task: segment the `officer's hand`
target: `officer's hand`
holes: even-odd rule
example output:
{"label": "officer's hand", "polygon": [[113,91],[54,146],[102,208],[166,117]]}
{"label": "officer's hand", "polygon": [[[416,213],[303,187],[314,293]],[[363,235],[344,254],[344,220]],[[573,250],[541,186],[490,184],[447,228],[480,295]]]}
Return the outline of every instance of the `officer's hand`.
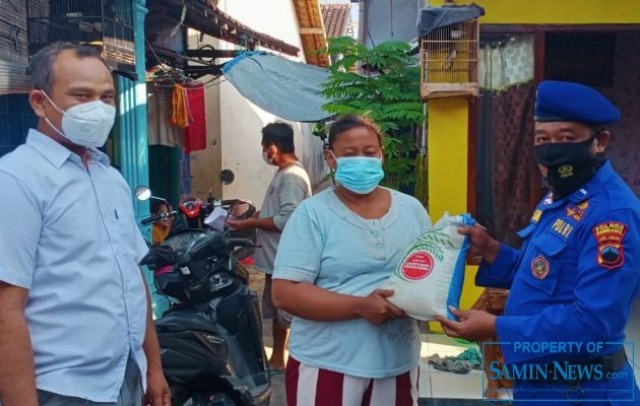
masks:
{"label": "officer's hand", "polygon": [[360,298],[358,304],[357,311],[360,316],[372,324],[381,324],[390,320],[407,316],[404,312],[389,302],[386,298],[393,295],[393,290],[387,289],[379,289],[374,291],[366,297]]}
{"label": "officer's hand", "polygon": [[491,237],[483,227],[479,226],[462,226],[458,228],[458,233],[469,236],[470,246],[468,258],[479,260],[483,260],[491,265],[499,252],[500,243]]}
{"label": "officer's hand", "polygon": [[497,336],[496,329],[496,316],[483,311],[471,309],[472,310],[463,310],[455,309],[450,307],[450,311],[461,321],[458,322],[442,317],[435,318],[440,322],[445,333],[449,336],[474,341],[486,340]]}

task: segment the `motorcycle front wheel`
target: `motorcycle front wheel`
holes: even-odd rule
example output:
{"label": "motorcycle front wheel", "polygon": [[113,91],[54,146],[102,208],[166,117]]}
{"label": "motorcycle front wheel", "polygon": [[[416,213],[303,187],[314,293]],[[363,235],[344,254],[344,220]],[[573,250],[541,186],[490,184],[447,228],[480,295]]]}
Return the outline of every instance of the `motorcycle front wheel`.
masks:
{"label": "motorcycle front wheel", "polygon": [[188,397],[179,399],[175,399],[172,401],[172,405],[177,406],[238,406],[240,405],[225,393],[219,392],[206,392],[204,393],[197,393],[193,394]]}

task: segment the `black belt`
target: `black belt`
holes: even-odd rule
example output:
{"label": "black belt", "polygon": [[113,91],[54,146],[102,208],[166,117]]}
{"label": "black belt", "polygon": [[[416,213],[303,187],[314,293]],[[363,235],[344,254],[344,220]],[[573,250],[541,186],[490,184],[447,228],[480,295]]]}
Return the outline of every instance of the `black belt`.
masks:
{"label": "black belt", "polygon": [[[627,357],[624,348],[620,348],[619,350],[611,354],[600,357],[587,361],[567,362],[571,365],[589,366],[602,365],[602,372],[603,376],[602,380],[606,380],[607,374],[621,370],[627,363]],[[579,380],[565,379],[561,374],[558,378],[551,381],[541,380],[520,380],[521,383],[534,384],[567,383],[574,384]],[[544,369],[548,371],[549,369],[554,367],[554,364],[547,364]],[[588,381],[596,379],[594,377],[590,379],[582,379],[582,381]]]}

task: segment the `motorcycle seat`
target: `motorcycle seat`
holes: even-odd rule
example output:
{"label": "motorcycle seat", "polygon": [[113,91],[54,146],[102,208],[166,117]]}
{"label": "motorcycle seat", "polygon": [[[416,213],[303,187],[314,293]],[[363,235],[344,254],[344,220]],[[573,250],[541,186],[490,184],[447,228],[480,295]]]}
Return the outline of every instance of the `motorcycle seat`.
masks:
{"label": "motorcycle seat", "polygon": [[218,333],[216,324],[212,316],[200,312],[196,313],[192,311],[174,311],[155,321],[157,331],[176,332],[192,330],[214,333]]}

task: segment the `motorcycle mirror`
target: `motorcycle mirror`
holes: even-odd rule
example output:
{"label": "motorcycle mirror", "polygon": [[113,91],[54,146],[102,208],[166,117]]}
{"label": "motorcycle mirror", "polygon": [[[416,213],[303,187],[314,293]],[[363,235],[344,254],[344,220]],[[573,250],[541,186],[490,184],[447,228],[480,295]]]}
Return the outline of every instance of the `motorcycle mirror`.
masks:
{"label": "motorcycle mirror", "polygon": [[232,184],[235,178],[234,172],[228,169],[225,169],[221,171],[219,176],[220,180],[223,185],[227,185]]}
{"label": "motorcycle mirror", "polygon": [[135,188],[134,193],[136,197],[137,200],[144,201],[151,199],[163,202],[169,206],[169,202],[165,199],[160,197],[153,196],[150,189],[148,187],[144,186],[139,186]]}
{"label": "motorcycle mirror", "polygon": [[145,201],[149,200],[152,196],[151,191],[148,187],[144,186],[139,186],[135,188],[134,193],[137,199],[141,201]]}

